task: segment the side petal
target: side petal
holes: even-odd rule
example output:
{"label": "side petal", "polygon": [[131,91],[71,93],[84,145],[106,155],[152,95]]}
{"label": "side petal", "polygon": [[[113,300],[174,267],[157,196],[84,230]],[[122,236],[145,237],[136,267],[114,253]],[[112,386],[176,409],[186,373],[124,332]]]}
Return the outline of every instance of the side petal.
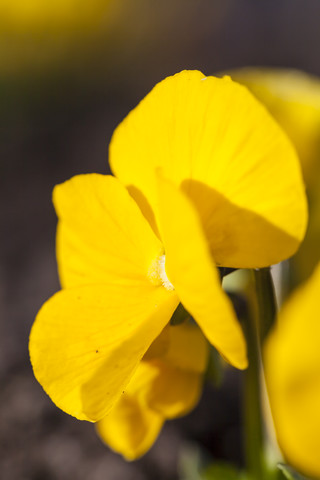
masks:
{"label": "side petal", "polygon": [[169,321],[178,301],[175,293],[166,291],[163,287],[143,286],[124,287],[114,284],[77,287],[60,291],[45,303],[39,312],[31,331],[29,349],[35,376],[56,405],[66,412],[82,420],[96,421],[102,419],[113,405],[132,376],[139,362],[148,348]]}
{"label": "side petal", "polygon": [[[110,162],[113,172],[127,185],[132,185],[145,196],[157,216],[159,209],[154,172],[157,167],[161,167],[166,177],[179,187],[184,183],[185,190],[198,211],[213,251],[217,241],[216,235],[226,234],[229,248],[219,254],[219,261],[223,266],[259,267],[278,262],[292,255],[298,247],[304,235],[307,221],[307,206],[299,161],[290,141],[267,111],[246,88],[226,78],[205,77],[200,71],[184,71],[160,82],[115,130],[110,146]],[[248,227],[254,236],[250,241],[255,246],[250,257],[242,258],[241,251],[251,239],[246,235],[239,236],[237,231],[233,232],[232,223],[237,216],[241,216],[244,230]],[[278,241],[272,248],[268,247],[268,255],[264,255],[266,244],[263,240],[267,233],[269,241]],[[230,208],[225,215],[225,202]],[[199,185],[203,187],[199,196]],[[279,252],[277,246],[280,241]]]}
{"label": "side petal", "polygon": [[288,461],[298,470],[309,477],[320,477],[320,459],[319,455],[320,443],[320,351],[319,347],[320,329],[319,319],[320,315],[319,298],[320,286],[320,264],[310,280],[291,297],[280,312],[278,322],[276,327],[269,337],[264,349],[265,374],[275,428],[280,447]]}
{"label": "side petal", "polygon": [[160,432],[164,422],[163,417],[152,409],[148,409],[145,405],[141,405],[137,399],[124,393],[109,414],[96,424],[97,432],[103,441],[112,449],[123,456],[125,459],[130,461],[135,460],[145,454],[151,447],[156,440]]}
{"label": "side petal", "polygon": [[57,234],[57,257],[61,282],[63,287],[69,287],[93,283],[102,283],[110,281],[120,283],[130,283],[134,280],[138,283],[144,282],[151,264],[157,256],[161,255],[162,246],[138,207],[124,186],[114,177],[95,174],[88,174],[74,177],[62,184],[55,187],[53,194],[53,200],[59,220]]}
{"label": "side petal", "polygon": [[173,284],[181,302],[194,318],[201,328],[208,339],[231,364],[238,368],[246,368],[247,364],[245,340],[240,325],[237,320],[231,303],[222,289],[218,272],[214,265],[198,214],[187,197],[169,181],[158,175],[159,203],[159,223],[166,254],[166,270],[169,280]]}

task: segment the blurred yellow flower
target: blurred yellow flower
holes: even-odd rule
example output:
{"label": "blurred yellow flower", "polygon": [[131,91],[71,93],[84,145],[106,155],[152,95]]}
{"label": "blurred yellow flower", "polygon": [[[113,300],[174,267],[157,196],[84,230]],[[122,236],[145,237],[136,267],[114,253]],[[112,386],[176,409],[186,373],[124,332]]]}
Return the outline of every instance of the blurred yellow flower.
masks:
{"label": "blurred yellow flower", "polygon": [[99,13],[102,14],[108,1],[104,0],[92,0],[88,2],[84,0],[49,0],[45,2],[40,0],[1,0],[0,9],[0,26],[7,31],[17,32],[17,33],[42,31],[47,33],[55,31],[63,30],[67,28],[84,28],[99,20]]}
{"label": "blurred yellow flower", "polygon": [[[150,346],[163,331],[180,301],[195,320],[209,341],[236,368],[245,368],[247,364],[245,341],[230,301],[223,291],[216,265],[251,268],[269,265],[293,255],[303,237],[307,218],[305,195],[298,161],[289,141],[271,117],[246,89],[232,82],[229,78],[217,79],[195,71],[184,71],[161,82],[118,127],[111,142],[110,153],[112,167],[118,178],[100,175],[80,175],[55,188],[53,198],[58,217],[57,250],[59,273],[63,289],[46,302],[38,314],[30,335],[30,354],[35,376],[58,407],[80,419],[100,422],[120,402],[122,393],[128,387],[126,398],[135,397],[134,383],[129,383],[142,367],[141,361]],[[107,439],[111,419],[103,431]]]}
{"label": "blurred yellow flower", "polygon": [[280,312],[276,327],[269,337],[265,346],[264,355],[266,378],[273,417],[279,445],[289,463],[302,473],[309,476],[319,478],[320,472],[320,356],[319,340],[320,336],[320,311],[319,304],[320,282],[320,263],[313,275],[304,286],[299,288],[292,296]]}
{"label": "blurred yellow flower", "polygon": [[[110,32],[114,31],[112,26],[121,18],[123,1],[119,0],[55,0],[0,0],[0,63],[2,75],[10,75],[24,72],[29,74],[38,70],[42,72],[48,69],[57,67],[67,69],[73,66],[82,65],[89,54],[94,58],[93,51],[97,54],[99,46],[110,43]],[[106,56],[109,52],[105,48]]]}

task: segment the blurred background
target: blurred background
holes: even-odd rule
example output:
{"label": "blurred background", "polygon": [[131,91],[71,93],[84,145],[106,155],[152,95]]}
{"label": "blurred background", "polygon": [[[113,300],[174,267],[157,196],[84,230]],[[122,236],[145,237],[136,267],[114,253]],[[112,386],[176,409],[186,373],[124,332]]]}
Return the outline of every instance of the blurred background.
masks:
{"label": "blurred background", "polygon": [[[1,217],[0,310],[0,474],[4,480],[96,480],[197,479],[187,475],[186,463],[192,458],[196,464],[199,448],[202,455],[241,466],[243,462],[241,419],[241,374],[231,369],[227,371],[221,389],[207,387],[199,407],[188,417],[167,423],[157,443],[144,458],[130,465],[107,449],[97,437],[91,424],[75,420],[57,409],[34,379],[28,356],[28,335],[36,313],[44,301],[59,289],[55,258],[55,236],[56,220],[51,201],[52,187],[78,173],[108,173],[107,147],[114,129],[121,120],[158,81],[185,68],[202,70],[206,75],[251,66],[292,68],[320,76],[320,4],[319,0],[93,0],[0,0],[0,213]],[[309,276],[315,262],[302,259],[294,268],[307,267],[300,278]],[[320,119],[318,84],[308,105],[315,105]],[[317,182],[313,182],[312,196],[317,197]],[[319,230],[320,220],[314,229]],[[319,236],[312,239],[314,245]]]}

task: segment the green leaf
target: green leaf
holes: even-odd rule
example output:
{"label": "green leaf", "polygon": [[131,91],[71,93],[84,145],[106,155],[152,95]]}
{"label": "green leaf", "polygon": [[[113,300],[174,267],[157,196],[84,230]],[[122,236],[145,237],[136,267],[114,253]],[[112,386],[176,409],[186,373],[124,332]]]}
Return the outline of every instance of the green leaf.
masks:
{"label": "green leaf", "polygon": [[288,480],[308,480],[308,479],[297,472],[291,467],[287,465],[281,464],[277,464],[278,468],[283,474],[285,479],[286,478]]}

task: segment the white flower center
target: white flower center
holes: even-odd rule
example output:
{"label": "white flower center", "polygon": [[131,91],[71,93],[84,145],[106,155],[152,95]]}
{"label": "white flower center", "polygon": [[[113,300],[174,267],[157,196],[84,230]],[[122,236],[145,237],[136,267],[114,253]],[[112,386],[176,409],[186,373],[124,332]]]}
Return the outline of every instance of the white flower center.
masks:
{"label": "white flower center", "polygon": [[166,289],[170,291],[174,290],[174,287],[168,278],[165,269],[165,255],[161,255],[153,262],[149,272],[149,276],[153,284],[158,285],[163,285]]}

